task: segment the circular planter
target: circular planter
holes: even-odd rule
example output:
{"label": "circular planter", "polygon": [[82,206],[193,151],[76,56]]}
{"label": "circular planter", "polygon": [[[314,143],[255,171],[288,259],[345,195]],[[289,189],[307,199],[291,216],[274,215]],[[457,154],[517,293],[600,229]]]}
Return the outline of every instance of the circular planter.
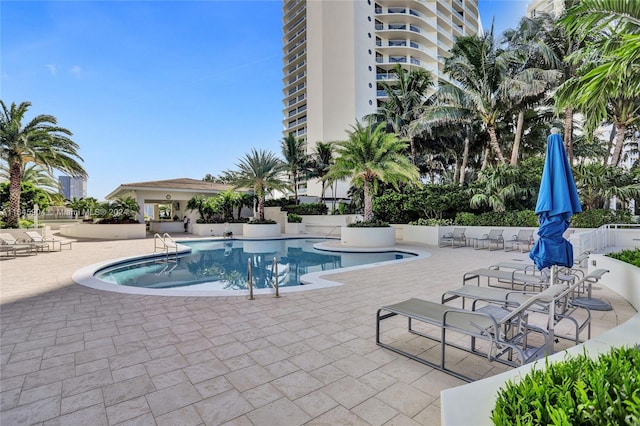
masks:
{"label": "circular planter", "polygon": [[395,228],[391,227],[383,227],[377,228],[373,227],[369,228],[341,227],[341,244],[357,247],[387,247],[395,245]]}
{"label": "circular planter", "polygon": [[266,238],[277,237],[281,236],[281,225],[276,223],[277,224],[243,224],[243,236],[251,238]]}

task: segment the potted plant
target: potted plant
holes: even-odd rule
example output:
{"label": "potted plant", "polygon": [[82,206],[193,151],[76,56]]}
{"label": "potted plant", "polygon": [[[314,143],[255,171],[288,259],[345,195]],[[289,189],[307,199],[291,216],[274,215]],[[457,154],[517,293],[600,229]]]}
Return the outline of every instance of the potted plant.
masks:
{"label": "potted plant", "polygon": [[288,234],[302,234],[305,230],[305,225],[306,224],[302,223],[303,217],[295,213],[289,213],[287,216],[287,222],[285,226],[285,232]]}
{"label": "potted plant", "polygon": [[384,123],[373,126],[364,126],[357,121],[349,135],[349,140],[337,143],[336,151],[338,155],[327,176],[329,180],[336,180],[351,177],[352,185],[363,188],[364,196],[364,220],[358,224],[350,227],[343,227],[341,234],[341,243],[351,245],[376,247],[395,244],[395,229],[384,223],[374,221],[373,212],[373,198],[380,182],[392,184],[396,189],[399,182],[411,183],[417,183],[419,179],[419,172],[416,166],[409,161],[405,154],[409,145],[394,134],[386,132]]}

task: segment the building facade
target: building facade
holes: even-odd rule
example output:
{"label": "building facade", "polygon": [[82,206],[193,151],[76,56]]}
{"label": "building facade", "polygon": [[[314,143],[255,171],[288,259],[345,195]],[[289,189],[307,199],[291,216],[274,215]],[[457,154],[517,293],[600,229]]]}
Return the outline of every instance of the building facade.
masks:
{"label": "building facade", "polygon": [[[291,134],[306,142],[307,153],[313,153],[317,142],[332,142],[346,139],[346,133],[356,121],[374,112],[386,96],[379,83],[392,80],[395,75],[391,71],[396,64],[411,67],[420,67],[430,71],[435,79],[446,79],[443,70],[444,60],[456,37],[475,34],[479,31],[478,0],[359,0],[347,1],[283,0],[283,138]],[[320,184],[312,181],[300,184],[299,193],[312,196],[320,196]],[[342,197],[346,195],[343,189],[333,196]]]}
{"label": "building facade", "polygon": [[74,197],[78,199],[87,197],[87,183],[86,179],[81,178],[77,178],[69,176],[59,176],[58,178],[60,186],[60,193],[68,200],[72,200]]}
{"label": "building facade", "polygon": [[527,7],[527,14],[529,18],[534,18],[542,13],[546,13],[554,17],[558,17],[564,12],[565,8],[565,0],[531,0]]}

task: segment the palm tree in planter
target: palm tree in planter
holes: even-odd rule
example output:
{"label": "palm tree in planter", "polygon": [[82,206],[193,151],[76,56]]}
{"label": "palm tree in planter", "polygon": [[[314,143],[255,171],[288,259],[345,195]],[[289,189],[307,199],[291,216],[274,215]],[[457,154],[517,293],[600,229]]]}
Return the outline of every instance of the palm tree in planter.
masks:
{"label": "palm tree in planter", "polygon": [[417,183],[419,179],[419,172],[417,168],[403,153],[407,152],[408,144],[394,134],[385,132],[385,122],[374,126],[364,126],[358,121],[349,133],[349,140],[337,143],[336,149],[337,157],[327,176],[328,179],[335,180],[351,177],[353,185],[364,188],[364,222],[373,222],[372,202],[379,182],[391,183],[396,189],[399,182]]}
{"label": "palm tree in planter", "polygon": [[265,195],[269,192],[276,190],[282,191],[290,188],[287,181],[283,179],[283,172],[285,172],[285,164],[271,151],[253,149],[241,159],[237,165],[238,170],[234,177],[234,183],[235,188],[252,188],[257,199],[258,217],[258,222],[264,222],[264,205]]}
{"label": "palm tree in planter", "polygon": [[87,178],[87,174],[78,160],[83,161],[78,152],[79,146],[70,139],[72,132],[65,128],[58,126],[56,118],[50,115],[38,115],[23,126],[23,120],[31,104],[30,102],[23,102],[18,105],[14,103],[8,108],[4,102],[0,100],[0,158],[6,161],[9,169],[10,195],[10,205],[6,223],[7,228],[17,228],[20,208],[21,183],[25,164],[29,162],[39,165],[49,172],[56,169],[75,177]]}

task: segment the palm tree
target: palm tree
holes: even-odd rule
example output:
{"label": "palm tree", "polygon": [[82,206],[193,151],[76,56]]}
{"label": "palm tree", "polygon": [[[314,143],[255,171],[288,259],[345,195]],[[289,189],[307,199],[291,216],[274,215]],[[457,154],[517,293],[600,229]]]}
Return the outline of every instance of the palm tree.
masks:
{"label": "palm tree", "polygon": [[305,152],[305,144],[303,140],[297,140],[293,134],[290,134],[281,141],[281,149],[284,159],[284,163],[292,181],[296,205],[298,202],[298,181],[300,173],[307,169],[308,165],[308,156]]}
{"label": "palm tree", "polygon": [[494,212],[502,213],[506,211],[509,202],[516,202],[521,199],[529,199],[535,192],[535,186],[528,182],[530,176],[524,173],[518,168],[507,164],[494,167],[490,167],[481,173],[476,187],[469,190],[473,195],[470,202],[472,207],[490,206]]}
{"label": "palm tree", "polygon": [[10,207],[6,222],[6,227],[18,227],[18,221],[20,205],[20,185],[25,164],[31,162],[40,166],[51,172],[55,169],[62,171],[74,177],[87,178],[87,173],[77,160],[83,161],[78,152],[79,146],[69,138],[73,134],[68,130],[57,125],[56,117],[49,115],[38,115],[23,126],[23,119],[31,104],[30,102],[23,102],[19,105],[12,103],[9,109],[0,99],[2,110],[0,117],[0,158],[6,161],[9,169],[10,195]]}
{"label": "palm tree", "polygon": [[389,183],[397,188],[399,182],[417,183],[419,179],[419,173],[417,167],[411,163],[403,153],[407,149],[407,144],[393,134],[385,132],[385,123],[374,126],[364,126],[358,122],[349,133],[349,140],[337,143],[336,149],[338,156],[335,162],[331,167],[327,177],[336,180],[352,176],[352,184],[363,188],[364,194],[364,220],[369,221],[373,220],[372,199],[379,182]]}
{"label": "palm tree", "polygon": [[242,204],[242,193],[230,190],[226,190],[218,194],[218,197],[222,200],[223,218],[226,222],[233,221],[233,209],[238,206]]}
{"label": "palm tree", "polygon": [[434,83],[430,72],[422,68],[416,67],[411,69],[407,72],[399,63],[393,68],[393,74],[397,75],[397,80],[389,81],[383,81],[379,83],[386,94],[387,98],[382,104],[377,113],[367,118],[376,118],[386,122],[400,138],[409,140],[411,156],[414,165],[417,161],[416,133],[414,124],[424,112],[429,103],[428,93],[433,89]]}
{"label": "palm tree", "polygon": [[320,181],[322,186],[320,199],[323,200],[325,195],[326,186],[327,182],[325,178],[329,171],[331,164],[333,164],[333,149],[334,145],[331,143],[318,142],[314,151],[311,157],[310,165],[311,177],[318,178]]}
{"label": "palm tree", "polygon": [[285,164],[271,151],[252,149],[251,153],[245,155],[236,166],[238,167],[233,184],[236,188],[245,187],[252,188],[258,202],[258,219],[264,221],[264,200],[267,193],[273,190],[285,190],[289,189],[288,183],[280,177],[285,168]]}
{"label": "palm tree", "polygon": [[481,36],[476,35],[472,36],[459,37],[450,52],[452,56],[445,59],[444,71],[458,84],[446,84],[439,89],[439,96],[457,101],[459,106],[481,118],[490,136],[490,146],[501,164],[506,163],[497,135],[497,123],[508,109],[510,103],[509,98],[509,89],[513,83],[512,79],[508,79],[506,74],[508,65],[507,58],[503,50],[496,48],[492,27],[491,31]]}
{"label": "palm tree", "polygon": [[640,122],[640,55],[637,51],[640,46],[640,3],[633,1],[584,0],[568,11],[566,17],[561,21],[566,27],[570,34],[580,38],[591,36],[590,41],[572,56],[574,62],[583,61],[576,77],[568,81],[559,88],[556,97],[560,105],[575,104],[586,116],[585,128],[590,135],[603,120],[612,121],[616,131],[616,141],[609,165],[617,166],[621,158],[626,129]]}

